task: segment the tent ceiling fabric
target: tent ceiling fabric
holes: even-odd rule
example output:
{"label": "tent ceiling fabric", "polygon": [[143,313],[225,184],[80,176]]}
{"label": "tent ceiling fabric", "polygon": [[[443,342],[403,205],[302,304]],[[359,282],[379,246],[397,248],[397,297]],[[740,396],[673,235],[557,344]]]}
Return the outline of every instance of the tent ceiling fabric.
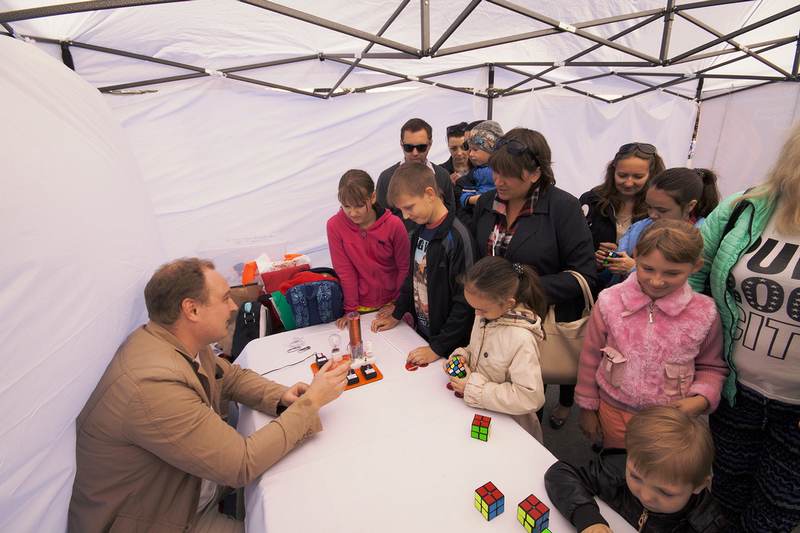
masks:
{"label": "tent ceiling fabric", "polygon": [[45,0],[0,0],[0,21],[6,34],[32,38],[60,56],[62,42],[68,43],[78,74],[103,91],[142,89],[156,91],[161,84],[182,79],[216,76],[323,99],[359,92],[426,84],[487,98],[503,98],[558,87],[612,102],[658,90],[687,99],[782,81],[798,81],[800,6],[793,0],[719,0],[691,1],[657,0],[588,2],[581,0],[547,2],[540,0],[362,0],[355,2],[327,2],[296,0],[283,4],[266,0],[199,0],[195,1],[103,0],[50,4]]}

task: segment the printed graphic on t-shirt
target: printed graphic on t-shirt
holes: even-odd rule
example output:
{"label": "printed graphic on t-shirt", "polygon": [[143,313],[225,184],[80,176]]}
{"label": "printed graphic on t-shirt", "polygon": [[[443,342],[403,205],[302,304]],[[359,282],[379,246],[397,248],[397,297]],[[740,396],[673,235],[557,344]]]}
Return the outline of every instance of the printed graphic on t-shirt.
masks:
{"label": "printed graphic on t-shirt", "polygon": [[774,399],[791,402],[800,401],[800,387],[797,380],[800,375],[800,240],[777,235],[770,223],[762,236],[742,256],[732,271],[728,281],[729,287],[733,287],[739,313],[738,320],[734,334],[734,362],[743,383]]}
{"label": "printed graphic on t-shirt", "polygon": [[427,285],[427,249],[430,242],[420,236],[417,240],[414,258],[413,283],[413,290],[416,313],[416,320],[417,326],[423,333],[427,335],[429,330],[429,311]]}

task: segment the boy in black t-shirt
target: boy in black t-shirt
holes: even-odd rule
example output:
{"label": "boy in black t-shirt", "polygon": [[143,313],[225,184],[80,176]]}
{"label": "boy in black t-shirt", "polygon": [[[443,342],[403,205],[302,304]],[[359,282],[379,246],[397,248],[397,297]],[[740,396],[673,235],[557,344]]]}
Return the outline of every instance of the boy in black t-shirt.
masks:
{"label": "boy in black t-shirt", "polygon": [[418,163],[403,163],[397,169],[392,178],[387,195],[391,203],[401,210],[403,217],[419,224],[411,235],[411,254],[410,271],[395,303],[395,308],[391,316],[379,316],[372,323],[372,331],[392,329],[408,311],[414,316],[415,329],[430,344],[411,350],[406,362],[418,365],[430,363],[441,357],[447,358],[455,348],[468,344],[474,313],[464,298],[463,287],[457,279],[474,263],[476,250],[473,238],[466,226],[449,212],[439,195],[433,172],[425,165]]}

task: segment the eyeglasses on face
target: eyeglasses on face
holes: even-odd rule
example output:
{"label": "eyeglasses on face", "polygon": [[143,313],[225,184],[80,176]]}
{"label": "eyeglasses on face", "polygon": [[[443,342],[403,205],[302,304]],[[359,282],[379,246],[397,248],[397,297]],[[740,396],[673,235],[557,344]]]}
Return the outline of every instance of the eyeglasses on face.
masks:
{"label": "eyeglasses on face", "polygon": [[638,151],[647,155],[654,155],[658,152],[654,145],[648,143],[632,142],[634,143],[623,144],[619,149],[617,153],[619,155],[626,154]]}
{"label": "eyeglasses on face", "polygon": [[403,150],[407,153],[412,153],[415,149],[419,153],[423,153],[427,151],[430,145],[426,144],[410,144],[402,143]]}
{"label": "eyeglasses on face", "polygon": [[520,156],[527,154],[531,157],[537,166],[540,166],[539,160],[534,152],[526,145],[520,141],[513,139],[506,139],[502,138],[496,142],[494,149],[495,153],[502,148],[505,147],[509,154],[516,156]]}

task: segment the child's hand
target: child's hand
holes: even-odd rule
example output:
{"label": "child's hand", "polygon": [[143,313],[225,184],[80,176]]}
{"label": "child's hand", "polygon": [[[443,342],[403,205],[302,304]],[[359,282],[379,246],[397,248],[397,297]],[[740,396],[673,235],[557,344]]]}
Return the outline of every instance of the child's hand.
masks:
{"label": "child's hand", "polygon": [[339,330],[343,329],[348,326],[348,321],[347,314],[345,314],[345,315],[336,320],[336,326]]}
{"label": "child's hand", "polygon": [[454,391],[460,394],[464,395],[464,390],[470,375],[472,373],[469,368],[465,366],[465,375],[462,379],[454,376],[449,376],[450,383]]}
{"label": "child's hand", "polygon": [[703,395],[695,395],[677,401],[670,404],[671,406],[680,410],[690,416],[699,416],[708,410],[710,406],[708,401]]}
{"label": "child's hand", "polygon": [[450,383],[452,387],[453,391],[463,395],[466,384],[469,377],[470,373],[469,369],[466,369],[467,375],[463,378],[459,378],[454,376],[450,376]]}
{"label": "child's hand", "polygon": [[428,346],[423,346],[410,351],[407,357],[407,362],[412,363],[417,365],[428,364],[435,361],[440,357]]}
{"label": "child's hand", "polygon": [[596,411],[581,408],[579,416],[579,424],[582,431],[586,437],[593,444],[602,445],[603,438],[601,425]]}
{"label": "child's hand", "polygon": [[380,317],[373,320],[371,324],[371,331],[376,332],[388,330],[394,328],[400,321],[389,315],[384,317]]}
{"label": "child's hand", "polygon": [[627,275],[635,268],[636,264],[634,259],[624,252],[616,252],[618,257],[609,257],[606,259],[608,263],[607,266],[608,270],[615,274],[623,275],[623,276]]}
{"label": "child's hand", "polygon": [[607,525],[603,524],[594,524],[580,531],[580,533],[614,533]]}
{"label": "child's hand", "polygon": [[613,251],[617,249],[617,244],[615,243],[602,242],[599,247],[595,254],[595,259],[597,267],[601,269],[607,267],[605,262],[608,257],[609,252]]}
{"label": "child's hand", "polygon": [[376,318],[383,318],[391,316],[395,309],[395,305],[392,301],[391,303],[384,304],[377,312]]}

